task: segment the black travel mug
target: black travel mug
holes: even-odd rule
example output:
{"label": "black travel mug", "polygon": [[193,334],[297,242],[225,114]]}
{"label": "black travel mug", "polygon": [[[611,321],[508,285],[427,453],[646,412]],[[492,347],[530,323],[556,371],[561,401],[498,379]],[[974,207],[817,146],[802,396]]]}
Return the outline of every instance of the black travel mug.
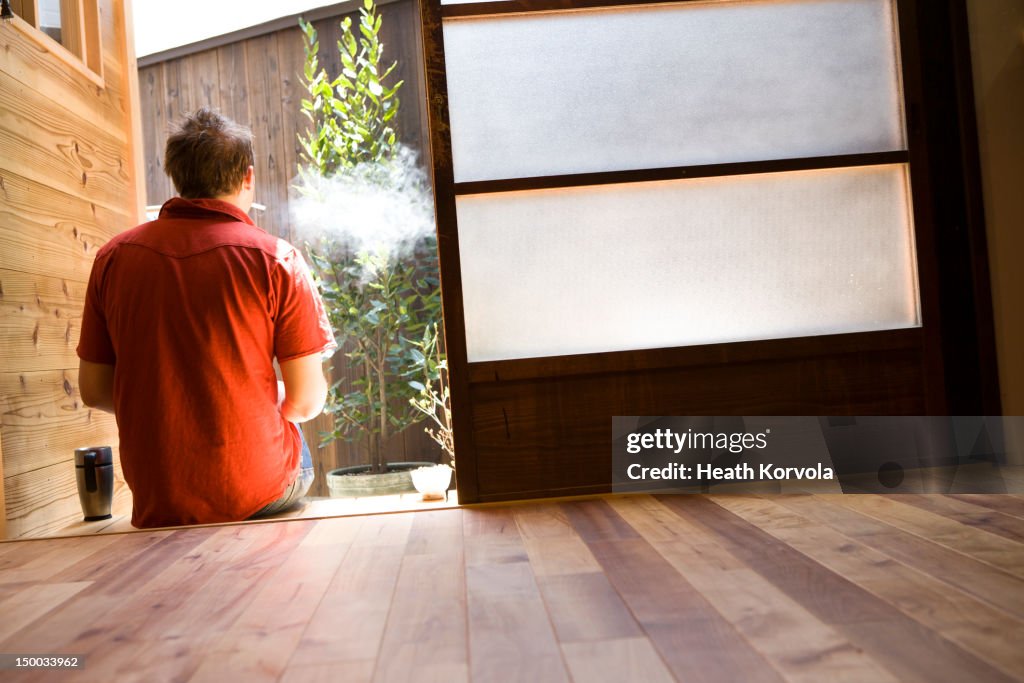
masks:
{"label": "black travel mug", "polygon": [[113,493],[113,466],[112,449],[108,446],[80,448],[75,450],[75,461],[78,491],[85,521],[97,521],[111,518],[111,509]]}

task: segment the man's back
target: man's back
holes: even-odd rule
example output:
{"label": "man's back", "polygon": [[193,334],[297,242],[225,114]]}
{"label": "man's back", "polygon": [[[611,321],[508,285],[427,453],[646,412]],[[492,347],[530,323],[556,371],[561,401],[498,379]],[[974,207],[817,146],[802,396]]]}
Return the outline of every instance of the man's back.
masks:
{"label": "man's back", "polygon": [[114,403],[120,435],[122,467],[135,499],[133,524],[146,527],[243,519],[279,497],[298,469],[301,446],[297,430],[280,415],[273,363],[318,353],[334,342],[304,262],[293,247],[255,227],[242,210],[223,201],[173,199],[164,206],[159,219],[117,236],[98,253],[88,290],[79,354],[86,361],[114,365]]}

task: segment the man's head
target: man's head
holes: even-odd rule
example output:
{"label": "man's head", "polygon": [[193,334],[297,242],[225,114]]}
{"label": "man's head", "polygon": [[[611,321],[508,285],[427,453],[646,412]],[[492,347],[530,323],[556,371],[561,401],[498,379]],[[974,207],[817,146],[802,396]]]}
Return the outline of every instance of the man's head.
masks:
{"label": "man's head", "polygon": [[165,171],[171,178],[179,195],[186,199],[216,198],[235,204],[245,211],[249,210],[253,199],[254,179],[253,167],[254,157],[251,131],[214,110],[204,107],[187,115],[172,131],[167,141],[165,151]]}

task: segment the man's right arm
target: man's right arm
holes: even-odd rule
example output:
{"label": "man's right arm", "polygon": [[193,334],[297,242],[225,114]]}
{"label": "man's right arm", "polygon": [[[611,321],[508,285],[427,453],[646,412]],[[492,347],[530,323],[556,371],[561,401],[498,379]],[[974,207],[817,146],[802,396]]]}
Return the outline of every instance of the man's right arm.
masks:
{"label": "man's right arm", "polygon": [[321,413],[325,404],[328,388],[323,369],[322,355],[318,352],[313,354],[281,362],[280,367],[285,390],[281,413],[289,421],[297,423],[308,421]]}

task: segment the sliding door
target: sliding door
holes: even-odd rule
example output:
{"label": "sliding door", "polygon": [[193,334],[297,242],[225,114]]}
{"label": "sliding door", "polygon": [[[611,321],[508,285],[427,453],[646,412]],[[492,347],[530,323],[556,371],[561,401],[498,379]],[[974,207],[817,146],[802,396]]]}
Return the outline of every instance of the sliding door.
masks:
{"label": "sliding door", "polygon": [[606,490],[609,484],[612,415],[776,414],[917,414],[946,412],[945,365],[938,326],[940,275],[928,202],[927,150],[907,115],[910,91],[902,44],[912,19],[898,0],[734,0],[634,3],[515,0],[480,3],[424,0],[423,12],[445,317],[452,377],[460,499],[467,502]]}

